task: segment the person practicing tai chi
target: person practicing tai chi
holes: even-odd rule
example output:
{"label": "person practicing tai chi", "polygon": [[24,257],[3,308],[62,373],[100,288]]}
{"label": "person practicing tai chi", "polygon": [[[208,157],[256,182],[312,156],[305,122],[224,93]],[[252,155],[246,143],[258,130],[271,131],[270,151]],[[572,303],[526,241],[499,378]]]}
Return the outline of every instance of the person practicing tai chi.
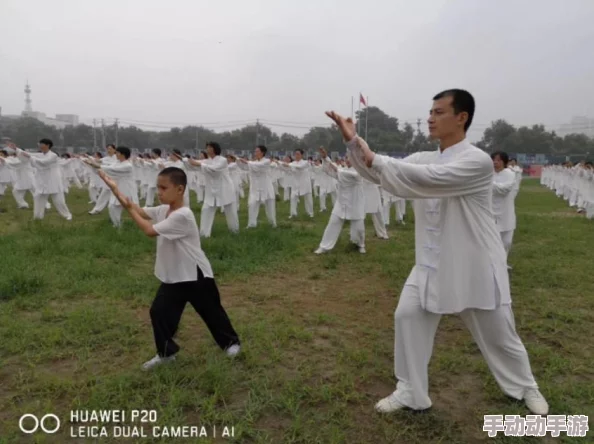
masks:
{"label": "person practicing tai chi", "polygon": [[493,182],[493,188],[492,207],[496,225],[500,233],[507,257],[511,248],[514,233],[516,226],[515,203],[517,176],[513,170],[508,167],[508,155],[504,152],[496,152],[491,154],[495,172]]}
{"label": "person practicing tai chi", "polygon": [[[116,150],[116,162],[103,165],[89,157],[84,162],[97,169],[100,169],[107,173],[116,183],[121,194],[132,201],[134,204],[138,204],[138,194],[137,185],[134,177],[133,166],[130,160],[131,150],[126,147],[118,147]],[[123,209],[118,199],[111,192],[108,207],[110,218],[114,227],[121,228],[121,216]]]}
{"label": "person practicing tai chi", "polygon": [[264,205],[268,221],[272,227],[276,227],[276,197],[272,179],[271,160],[265,157],[268,149],[263,145],[258,145],[254,152],[255,160],[251,161],[241,158],[236,159],[238,167],[249,172],[249,185],[250,183],[248,202],[248,228],[253,228],[257,226],[258,213],[261,205]]}
{"label": "person practicing tai chi", "polygon": [[310,173],[311,167],[309,162],[303,158],[303,150],[297,149],[295,152],[295,160],[289,163],[281,162],[278,164],[290,171],[291,177],[290,214],[289,220],[298,216],[298,203],[301,196],[303,196],[304,200],[305,209],[308,215],[313,219],[314,215],[312,188]]}
{"label": "person practicing tai chi", "polygon": [[59,214],[68,221],[72,220],[72,215],[69,210],[65,201],[63,184],[61,175],[58,155],[52,151],[53,143],[50,139],[44,138],[39,141],[39,146],[41,153],[29,153],[16,147],[17,156],[29,159],[31,166],[35,168],[34,185],[34,219],[43,219],[45,213],[50,196]]}
{"label": "person practicing tai chi", "polygon": [[345,221],[350,220],[350,240],[358,249],[360,253],[365,254],[365,210],[363,180],[356,170],[352,168],[349,159],[346,160],[346,168],[339,167],[327,157],[327,151],[323,148],[319,148],[323,172],[337,180],[337,199],[335,203],[328,223],[319,246],[315,254],[323,254],[332,250],[335,246]]}
{"label": "person practicing tai chi", "polygon": [[466,137],[475,112],[475,101],[471,94],[464,90],[452,89],[435,95],[428,121],[430,135],[440,141],[439,150],[413,153],[402,161],[374,153],[363,139],[357,136],[353,122],[332,111],[326,114],[340,127],[353,166],[360,174],[396,196],[414,200],[416,259],[413,268],[402,290],[395,314],[395,375],[398,381],[394,393],[376,403],[377,412],[390,412],[407,407],[414,410],[425,410],[433,405],[428,392],[428,365],[432,354],[435,335],[441,316],[445,314],[459,314],[472,334],[498,384],[504,393],[525,403],[534,414],[547,415],[549,407],[539,390],[531,369],[527,352],[516,331],[512,309],[506,255],[491,209],[493,178],[493,164],[488,154],[470,144]]}
{"label": "person practicing tai chi", "polygon": [[150,313],[157,353],[155,357],[144,363],[143,369],[148,370],[158,365],[173,361],[181,347],[173,340],[185,307],[188,301],[204,321],[218,345],[230,357],[236,356],[240,351],[240,341],[222,305],[210,262],[201,248],[200,238],[197,224],[192,210],[184,204],[184,196],[187,183],[187,177],[184,171],[175,167],[168,167],[160,171],[157,180],[158,196],[162,206],[141,208],[120,192],[116,182],[100,169],[99,174],[119,201],[142,231],[149,237],[157,237],[155,275],[161,283],[150,309]]}
{"label": "person practicing tai chi", "polygon": [[215,215],[217,208],[222,207],[225,213],[228,229],[233,233],[239,232],[239,225],[235,187],[229,172],[228,163],[227,159],[221,156],[222,151],[220,145],[216,142],[208,142],[206,145],[208,159],[198,161],[191,159],[188,160],[188,164],[196,167],[200,167],[205,179],[205,193],[203,206],[201,210],[200,231],[202,236],[206,238],[210,238]]}

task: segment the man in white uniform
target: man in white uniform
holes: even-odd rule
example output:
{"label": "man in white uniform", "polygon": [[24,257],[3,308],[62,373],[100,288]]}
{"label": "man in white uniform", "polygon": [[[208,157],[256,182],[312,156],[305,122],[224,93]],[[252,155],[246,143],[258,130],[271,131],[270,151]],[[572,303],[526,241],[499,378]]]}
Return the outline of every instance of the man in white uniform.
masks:
{"label": "man in white uniform", "polygon": [[295,161],[289,163],[283,162],[279,164],[291,172],[292,182],[291,186],[290,209],[290,219],[298,215],[297,209],[300,196],[303,196],[306,211],[312,219],[314,215],[313,205],[312,186],[310,175],[311,166],[309,162],[303,158],[303,150],[297,149],[295,152]]}
{"label": "man in white uniform", "polygon": [[62,217],[69,221],[72,220],[72,216],[66,204],[64,196],[63,183],[60,168],[58,155],[51,150],[53,143],[50,139],[41,139],[39,143],[40,153],[30,154],[17,148],[17,155],[29,158],[32,166],[36,169],[35,182],[34,209],[34,219],[43,219],[45,213],[46,205],[51,197],[56,209]]}
{"label": "man in white uniform", "polygon": [[514,204],[515,196],[517,191],[515,187],[517,181],[517,177],[514,171],[508,167],[508,155],[504,152],[495,152],[491,154],[495,171],[493,183],[493,188],[492,207],[496,225],[500,234],[507,255],[509,255],[512,243],[514,231],[516,227],[516,218]]}
{"label": "man in white uniform", "polygon": [[239,232],[239,224],[235,191],[235,187],[229,172],[228,163],[226,158],[221,156],[222,151],[220,145],[216,142],[208,142],[206,147],[208,159],[200,161],[191,159],[187,162],[194,166],[200,167],[205,179],[205,194],[203,206],[201,211],[200,230],[200,235],[206,238],[210,237],[215,214],[218,207],[222,207],[226,216],[227,224],[230,231],[234,233]]}
{"label": "man in white uniform", "polygon": [[275,207],[276,201],[276,197],[272,180],[271,161],[266,157],[267,149],[263,144],[256,147],[254,154],[256,160],[251,161],[241,158],[237,159],[237,165],[241,168],[249,171],[249,181],[250,185],[248,201],[248,228],[256,227],[260,206],[264,204],[268,222],[274,227],[276,227],[276,211]]}
{"label": "man in white uniform", "polygon": [[324,232],[323,237],[315,254],[323,254],[333,249],[336,244],[345,221],[350,220],[350,240],[358,249],[360,253],[365,254],[365,228],[364,224],[365,214],[365,208],[363,184],[363,179],[356,170],[352,168],[348,158],[346,168],[339,167],[328,158],[326,150],[320,147],[320,152],[323,164],[323,172],[336,179],[338,183],[337,199],[335,203],[327,226]]}
{"label": "man in white uniform", "polygon": [[407,407],[416,410],[424,410],[432,406],[428,391],[428,365],[432,354],[434,338],[442,314],[459,314],[471,332],[499,386],[508,396],[524,400],[533,414],[544,415],[548,414],[548,404],[540,392],[531,370],[527,352],[515,330],[505,252],[491,210],[493,164],[488,154],[470,144],[466,138],[466,133],[472,121],[475,105],[471,94],[463,90],[453,89],[436,95],[428,120],[430,135],[441,142],[437,151],[416,152],[402,161],[373,153],[364,140],[357,136],[353,122],[333,112],[326,113],[339,125],[353,165],[361,175],[378,184],[394,195],[413,200],[415,217],[416,258],[415,265],[404,286],[395,313],[395,375],[398,381],[395,392],[376,403],[376,411],[391,412]]}
{"label": "man in white uniform", "polygon": [[[108,205],[110,201],[112,194],[111,190],[106,186],[101,186],[101,192],[97,200],[93,209],[89,213],[90,215],[94,215],[98,214],[104,210]],[[117,162],[116,152],[116,148],[114,144],[109,144],[106,148],[108,155],[100,159],[101,166],[108,166],[113,164]]]}
{"label": "man in white uniform", "polygon": [[515,183],[513,191],[514,198],[514,200],[517,195],[519,191],[520,186],[522,179],[523,172],[523,168],[517,164],[517,162],[515,158],[513,158],[509,160],[508,167],[515,175]]}

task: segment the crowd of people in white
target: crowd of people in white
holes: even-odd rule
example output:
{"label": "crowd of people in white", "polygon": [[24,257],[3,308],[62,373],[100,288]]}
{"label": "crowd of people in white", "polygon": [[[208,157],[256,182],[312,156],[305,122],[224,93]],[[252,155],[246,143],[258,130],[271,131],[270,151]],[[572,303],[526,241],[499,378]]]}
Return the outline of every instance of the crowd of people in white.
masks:
{"label": "crowd of people in white", "polygon": [[90,215],[98,215],[106,209],[115,228],[121,226],[122,207],[97,172],[102,170],[115,180],[121,192],[135,203],[142,201],[149,207],[156,203],[158,172],[167,167],[178,167],[186,173],[189,185],[184,198],[185,207],[200,206],[200,235],[210,238],[215,215],[218,210],[225,214],[230,232],[239,232],[238,211],[247,189],[248,220],[247,228],[257,227],[260,207],[264,206],[268,223],[273,227],[277,226],[276,204],[277,198],[290,202],[289,220],[299,215],[299,202],[303,199],[306,215],[314,218],[314,197],[321,213],[327,211],[328,197],[334,206],[325,235],[316,253],[320,254],[331,250],[335,245],[345,220],[351,221],[351,239],[361,253],[365,252],[364,220],[367,214],[371,214],[376,234],[380,239],[388,239],[387,227],[393,210],[397,223],[404,224],[406,201],[381,190],[379,186],[364,179],[352,168],[348,159],[331,160],[323,149],[318,159],[305,159],[303,151],[298,150],[283,159],[266,157],[267,149],[264,145],[256,146],[252,160],[231,155],[224,156],[218,143],[211,141],[196,159],[175,149],[165,157],[160,149],[153,149],[150,154],[131,155],[131,151],[125,147],[106,146],[106,155],[100,153],[77,155],[66,153],[60,156],[53,152],[51,139],[42,139],[39,144],[40,153],[31,153],[10,145],[11,152],[0,152],[0,197],[10,186],[18,208],[27,210],[29,206],[25,198],[28,191],[33,197],[34,219],[43,219],[46,210],[51,208],[50,197],[60,215],[69,220],[73,219],[64,198],[73,186],[80,189],[87,187],[89,194]]}
{"label": "crowd of people in white", "polygon": [[557,196],[561,197],[568,202],[569,206],[577,209],[578,213],[585,214],[588,219],[594,219],[594,165],[590,162],[585,160],[575,165],[570,162],[567,162],[561,165],[554,165],[543,168],[541,176],[540,183],[555,192]]}
{"label": "crowd of people in white", "polygon": [[[327,211],[328,197],[334,206],[316,254],[322,254],[334,249],[345,221],[350,221],[350,240],[361,253],[365,253],[365,218],[370,214],[377,238],[389,239],[386,228],[390,223],[392,211],[398,224],[405,224],[406,200],[393,195],[360,175],[352,166],[349,158],[331,160],[323,147],[317,159],[305,159],[303,151],[299,150],[283,159],[267,157],[267,148],[262,145],[256,147],[251,160],[230,155],[223,156],[219,143],[209,142],[196,159],[175,149],[165,157],[160,149],[153,149],[150,154],[131,155],[129,148],[107,145],[105,155],[100,153],[77,155],[66,153],[60,156],[53,152],[51,139],[42,139],[39,144],[40,153],[31,153],[10,145],[11,152],[0,151],[0,199],[10,186],[18,208],[29,209],[25,198],[28,191],[33,197],[34,219],[43,219],[46,210],[51,208],[50,196],[59,214],[67,220],[73,219],[64,197],[73,186],[89,190],[89,215],[97,215],[107,209],[114,227],[121,227],[122,207],[96,171],[103,170],[116,181],[121,192],[137,204],[142,201],[147,208],[157,203],[157,174],[166,167],[178,167],[186,173],[189,185],[184,196],[184,206],[200,205],[200,236],[210,238],[217,210],[225,214],[228,228],[232,233],[240,231],[238,212],[247,187],[248,228],[257,227],[260,207],[264,206],[267,220],[271,227],[277,226],[276,199],[290,202],[289,220],[298,216],[299,201],[303,199],[306,215],[314,218],[314,197],[321,213]],[[516,226],[515,201],[522,177],[522,168],[503,151],[491,154],[494,164],[492,211],[506,251],[509,255]],[[567,165],[544,167],[541,182],[555,190],[581,212],[588,211],[588,217],[594,217],[594,189],[592,165],[583,163],[572,167]]]}

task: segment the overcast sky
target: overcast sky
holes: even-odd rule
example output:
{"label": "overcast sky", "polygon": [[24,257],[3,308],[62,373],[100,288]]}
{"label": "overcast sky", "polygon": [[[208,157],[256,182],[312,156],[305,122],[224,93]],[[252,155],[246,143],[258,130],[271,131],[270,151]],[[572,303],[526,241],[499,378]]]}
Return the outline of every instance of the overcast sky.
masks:
{"label": "overcast sky", "polygon": [[[3,114],[19,114],[24,108],[24,85],[27,78],[31,84],[33,109],[49,114],[74,113],[86,121],[95,117],[171,124],[251,121],[258,118],[295,126],[328,123],[323,111],[333,109],[350,115],[351,97],[363,93],[371,103],[403,121],[425,120],[433,95],[443,89],[455,87],[469,89],[478,101],[472,140],[494,119],[504,118],[515,124],[545,123],[554,127],[582,114],[594,118],[594,0],[309,0],[177,0],[170,2],[146,0],[59,1],[0,0],[2,39],[0,46],[0,104]],[[299,128],[273,126],[274,131],[300,132]]]}

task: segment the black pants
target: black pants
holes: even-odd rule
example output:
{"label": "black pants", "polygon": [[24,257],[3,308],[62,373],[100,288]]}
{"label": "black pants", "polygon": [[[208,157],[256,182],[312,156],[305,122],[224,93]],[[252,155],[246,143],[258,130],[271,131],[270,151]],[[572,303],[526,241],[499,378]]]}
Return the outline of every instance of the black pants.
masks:
{"label": "black pants", "polygon": [[213,278],[205,278],[202,272],[198,267],[198,280],[171,284],[162,283],[150,308],[150,313],[156,346],[159,356],[166,357],[176,354],[180,348],[173,339],[178,328],[181,317],[187,302],[191,304],[204,321],[220,348],[224,350],[233,345],[241,343],[220,301],[219,291]]}

